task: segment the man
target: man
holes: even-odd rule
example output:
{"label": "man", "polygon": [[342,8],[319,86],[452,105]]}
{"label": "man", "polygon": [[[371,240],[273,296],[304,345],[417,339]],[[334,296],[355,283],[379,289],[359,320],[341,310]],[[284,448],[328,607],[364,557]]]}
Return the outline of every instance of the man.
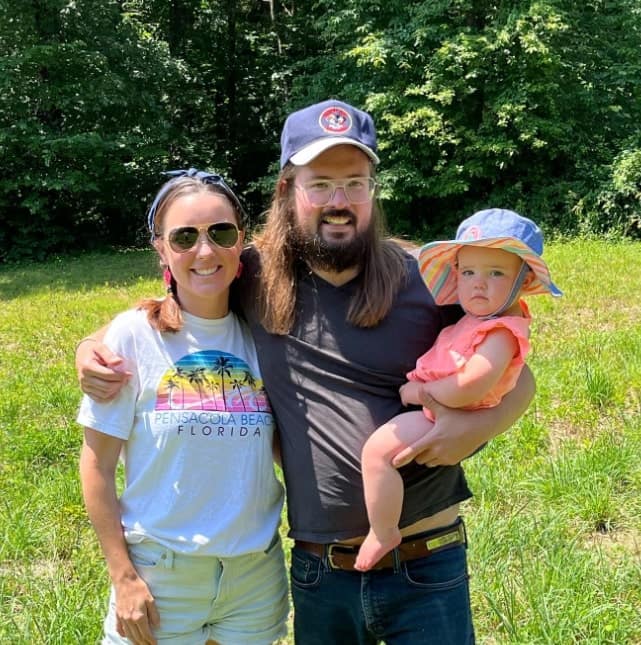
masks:
{"label": "man", "polygon": [[[523,413],[535,390],[531,374],[525,369],[516,389],[498,407],[473,413],[446,409],[431,400],[422,401],[435,411],[437,420],[433,430],[414,447],[415,461],[400,468],[406,488],[400,527],[405,541],[365,575],[354,570],[356,552],[368,528],[360,470],[360,453],[366,438],[379,426],[403,410],[397,391],[418,357],[431,346],[442,327],[456,320],[461,311],[436,307],[420,277],[415,260],[392,242],[381,238],[382,217],[375,200],[376,134],[371,116],[341,101],[325,101],[289,115],[281,137],[281,167],[266,225],[243,257],[245,268],[235,293],[256,341],[263,378],[278,423],[288,503],[290,535],[294,540],[291,573],[296,645],[358,644],[417,645],[424,643],[474,643],[467,574],[465,533],[459,515],[459,504],[470,495],[459,461],[505,430]],[[83,390],[98,396],[111,397],[123,378],[107,368],[115,359],[104,347],[83,344],[77,357]],[[98,352],[105,367],[91,359]]]}

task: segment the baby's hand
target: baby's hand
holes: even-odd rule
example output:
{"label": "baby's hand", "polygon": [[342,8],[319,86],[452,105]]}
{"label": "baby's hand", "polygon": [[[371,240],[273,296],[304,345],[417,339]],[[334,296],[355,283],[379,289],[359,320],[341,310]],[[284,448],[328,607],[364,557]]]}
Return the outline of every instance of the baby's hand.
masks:
{"label": "baby's hand", "polygon": [[422,383],[414,381],[409,381],[402,386],[399,390],[401,400],[404,406],[413,405],[422,405],[420,400],[422,391]]}

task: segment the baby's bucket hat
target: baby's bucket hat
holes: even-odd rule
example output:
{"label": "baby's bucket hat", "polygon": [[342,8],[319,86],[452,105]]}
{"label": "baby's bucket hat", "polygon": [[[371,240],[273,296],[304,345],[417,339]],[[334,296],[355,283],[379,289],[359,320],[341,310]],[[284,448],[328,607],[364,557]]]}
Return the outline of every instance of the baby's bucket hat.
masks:
{"label": "baby's bucket hat", "polygon": [[454,304],[458,302],[457,292],[456,261],[458,250],[464,246],[481,246],[500,249],[519,255],[534,272],[535,277],[530,284],[521,290],[524,295],[547,294],[562,296],[561,292],[551,279],[548,267],[541,257],[543,250],[543,236],[539,227],[531,220],[511,210],[493,208],[480,211],[469,217],[459,225],[455,240],[430,242],[421,248],[418,258],[420,272],[435,301],[439,305]]}

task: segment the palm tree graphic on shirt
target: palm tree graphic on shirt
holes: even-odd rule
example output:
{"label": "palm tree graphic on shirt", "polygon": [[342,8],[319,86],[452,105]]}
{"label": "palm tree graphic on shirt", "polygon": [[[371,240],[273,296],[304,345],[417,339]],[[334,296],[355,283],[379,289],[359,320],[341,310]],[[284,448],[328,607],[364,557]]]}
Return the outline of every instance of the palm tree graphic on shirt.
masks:
{"label": "palm tree graphic on shirt", "polygon": [[264,390],[262,380],[256,377],[245,360],[234,355],[216,350],[208,350],[186,355],[179,360],[162,377],[158,386],[155,410],[214,410],[232,412],[271,412]]}

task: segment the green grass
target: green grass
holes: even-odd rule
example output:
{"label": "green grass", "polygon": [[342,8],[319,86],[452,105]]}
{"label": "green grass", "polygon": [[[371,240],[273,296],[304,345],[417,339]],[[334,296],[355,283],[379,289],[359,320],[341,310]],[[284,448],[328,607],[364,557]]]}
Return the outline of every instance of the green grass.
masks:
{"label": "green grass", "polygon": [[[641,244],[577,241],[550,245],[546,252],[556,282],[565,292],[564,299],[530,298],[534,321],[530,364],[537,378],[537,398],[519,424],[466,463],[466,472],[476,496],[464,508],[470,542],[471,590],[479,643],[641,644],[641,307],[635,296],[641,289]],[[6,267],[0,270],[0,482],[0,642],[20,645],[94,643],[99,639],[109,586],[104,565],[81,501],[76,464],[82,435],[74,420],[79,397],[73,362],[75,341],[142,297],[163,292],[153,254],[132,251],[58,259],[47,263]]]}

